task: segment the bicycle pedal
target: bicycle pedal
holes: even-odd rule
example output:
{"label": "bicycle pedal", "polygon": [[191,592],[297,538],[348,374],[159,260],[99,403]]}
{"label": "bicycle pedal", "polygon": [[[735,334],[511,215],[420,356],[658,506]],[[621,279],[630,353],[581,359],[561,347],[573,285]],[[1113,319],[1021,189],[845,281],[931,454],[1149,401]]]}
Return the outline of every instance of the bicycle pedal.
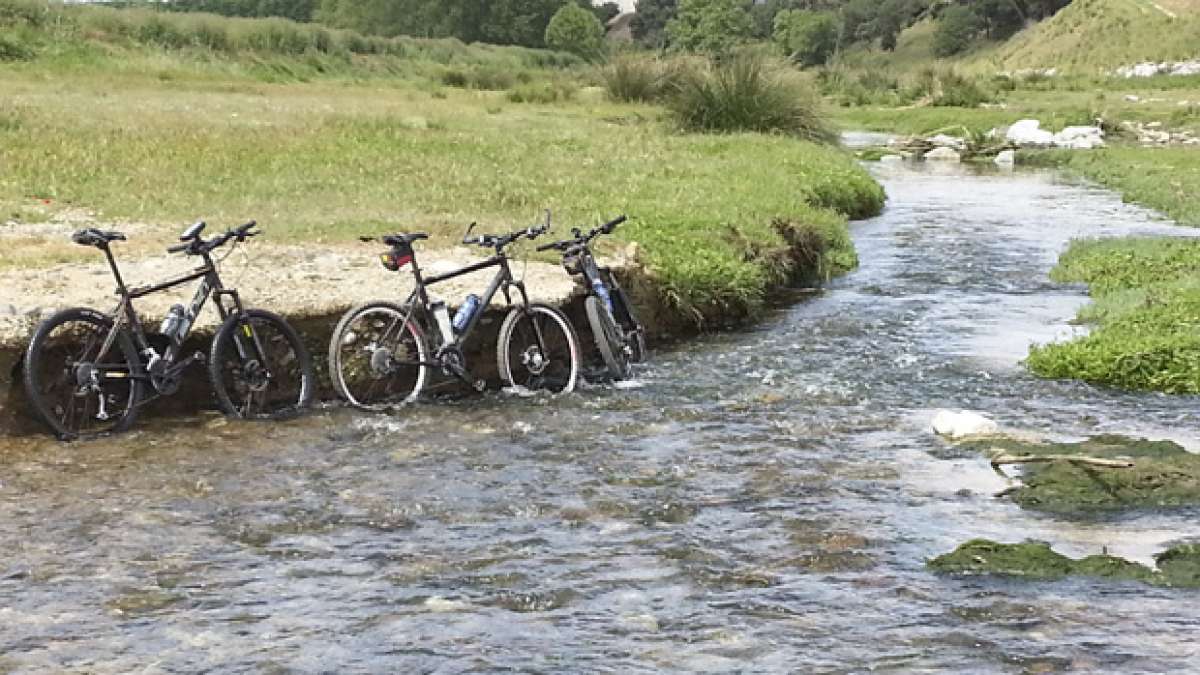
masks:
{"label": "bicycle pedal", "polygon": [[483,380],[475,380],[472,386],[478,392],[483,392],[486,388],[486,382]]}

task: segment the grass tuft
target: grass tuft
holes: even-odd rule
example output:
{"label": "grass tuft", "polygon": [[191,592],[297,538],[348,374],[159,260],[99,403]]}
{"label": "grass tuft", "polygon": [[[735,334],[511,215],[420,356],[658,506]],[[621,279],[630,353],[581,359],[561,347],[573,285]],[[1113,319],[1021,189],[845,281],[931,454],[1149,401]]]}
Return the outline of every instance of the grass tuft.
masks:
{"label": "grass tuft", "polygon": [[678,93],[671,98],[668,105],[680,127],[689,131],[728,133],[742,131],[778,133],[823,143],[836,143],[837,136],[820,113],[820,102],[814,91],[783,65],[756,54],[744,53],[730,59],[687,74],[683,77]]}

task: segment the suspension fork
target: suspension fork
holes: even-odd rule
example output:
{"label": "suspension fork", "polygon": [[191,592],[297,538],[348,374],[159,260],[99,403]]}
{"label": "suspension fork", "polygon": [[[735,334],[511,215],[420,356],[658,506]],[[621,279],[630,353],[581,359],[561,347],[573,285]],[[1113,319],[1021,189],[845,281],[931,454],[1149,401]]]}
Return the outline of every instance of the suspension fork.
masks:
{"label": "suspension fork", "polygon": [[[238,317],[234,334],[234,342],[239,357],[244,365],[250,359],[258,361],[268,378],[272,377],[266,358],[266,353],[260,339],[246,315],[244,307],[236,290],[222,288],[217,280],[214,292],[217,297],[217,304],[219,312],[224,320],[230,313]],[[227,312],[220,299],[225,296],[231,297],[233,304],[232,311]],[[249,345],[247,350],[247,337]]]}

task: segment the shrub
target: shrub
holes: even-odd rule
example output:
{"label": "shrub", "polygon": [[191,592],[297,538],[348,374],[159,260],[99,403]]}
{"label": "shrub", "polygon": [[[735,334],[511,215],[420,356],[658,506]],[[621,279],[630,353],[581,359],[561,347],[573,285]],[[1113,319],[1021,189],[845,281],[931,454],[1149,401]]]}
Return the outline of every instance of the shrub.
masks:
{"label": "shrub", "polygon": [[36,55],[33,49],[21,41],[14,35],[4,34],[0,34],[0,62],[30,60]]}
{"label": "shrub", "polygon": [[52,11],[49,4],[43,0],[0,0],[0,26],[15,26],[23,24],[35,27],[43,26],[50,21]]}
{"label": "shrub", "polygon": [[934,33],[932,50],[935,56],[942,57],[948,57],[965,51],[974,37],[982,30],[983,25],[975,10],[967,6],[961,5],[955,5],[943,12]]}
{"label": "shrub", "polygon": [[511,88],[519,82],[528,82],[530,78],[526,71],[519,71],[515,73],[510,69],[504,69],[497,67],[485,67],[477,66],[468,68],[458,67],[451,67],[444,70],[441,75],[441,80],[444,85],[460,88],[501,91]]}
{"label": "shrub", "polygon": [[595,14],[572,2],[565,5],[554,14],[545,30],[545,43],[549,48],[575,54],[585,59],[594,60],[601,58],[604,52],[605,29]]}
{"label": "shrub", "polygon": [[819,112],[819,103],[815,93],[783,66],[769,62],[758,55],[741,54],[731,59],[685,76],[677,94],[671,98],[669,106],[681,128],[692,131],[719,132],[749,131],[782,133],[814,141],[828,143],[836,141],[836,136]]}
{"label": "shrub", "polygon": [[799,10],[786,10],[777,14],[774,21],[773,41],[780,47],[786,56],[806,67],[826,64],[837,46],[839,27],[837,17],[831,12],[815,12]]}
{"label": "shrub", "polygon": [[535,103],[546,104],[571,100],[575,95],[577,91],[573,85],[560,82],[540,82],[523,84],[507,92],[508,100],[515,103]]}

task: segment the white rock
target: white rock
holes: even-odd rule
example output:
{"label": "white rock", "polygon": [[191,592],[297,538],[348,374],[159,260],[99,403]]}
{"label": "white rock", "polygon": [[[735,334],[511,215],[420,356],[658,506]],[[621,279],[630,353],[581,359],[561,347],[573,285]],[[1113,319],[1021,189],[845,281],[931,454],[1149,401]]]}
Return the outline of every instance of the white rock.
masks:
{"label": "white rock", "polygon": [[1124,95],[1124,101],[1136,103],[1140,101],[1140,97],[1131,94],[1129,95]]}
{"label": "white rock", "polygon": [[956,439],[965,437],[993,435],[998,432],[998,425],[993,421],[976,412],[962,411],[939,410],[935,415],[932,422],[932,428],[935,434]]}
{"label": "white rock", "polygon": [[944,134],[939,134],[926,140],[934,146],[940,148],[950,148],[956,150],[961,150],[966,147],[966,143],[964,139]]}
{"label": "white rock", "polygon": [[1015,151],[1011,150],[1003,150],[994,159],[994,163],[999,166],[1011,166],[1015,165]]}
{"label": "white rock", "polygon": [[956,151],[947,147],[941,147],[933,149],[924,155],[924,159],[928,161],[938,161],[957,162],[961,161],[961,155]]}
{"label": "white rock", "polygon": [[1026,119],[1017,122],[1010,126],[1006,134],[1006,140],[1024,146],[1048,146],[1052,144],[1053,136],[1051,132],[1040,129],[1040,124],[1039,120]]}
{"label": "white rock", "polygon": [[905,160],[901,155],[888,154],[890,155],[884,155],[880,157],[879,162],[883,164],[896,164],[901,163]]}
{"label": "white rock", "polygon": [[1100,127],[1092,126],[1072,126],[1064,129],[1053,136],[1053,145],[1056,147],[1085,150],[1104,146],[1103,136],[1104,132]]}

